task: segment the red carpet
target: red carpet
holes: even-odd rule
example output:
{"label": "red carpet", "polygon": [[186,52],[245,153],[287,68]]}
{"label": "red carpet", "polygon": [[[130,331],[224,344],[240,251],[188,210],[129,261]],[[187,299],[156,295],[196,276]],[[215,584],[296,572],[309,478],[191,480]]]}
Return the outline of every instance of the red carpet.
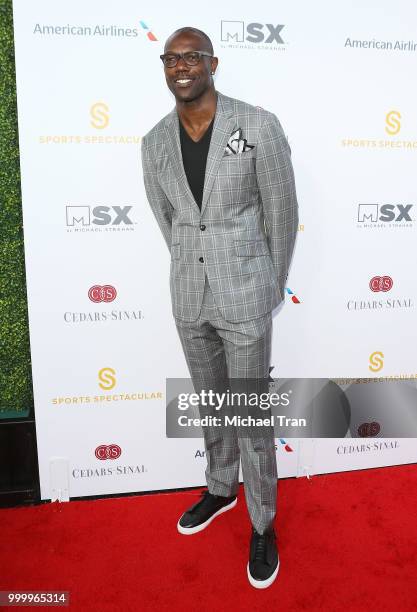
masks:
{"label": "red carpet", "polygon": [[176,532],[176,521],[184,509],[198,498],[198,491],[51,504],[0,510],[1,539],[0,556],[0,590],[69,590],[71,594],[70,610],[86,612],[169,610],[202,611],[239,611],[268,610],[279,612],[303,610],[345,611],[416,611],[417,604],[417,465],[402,466],[320,476],[310,479],[288,479],[279,482],[277,529],[281,566],[277,581],[266,591],[255,590],[247,583],[246,570],[250,526],[242,489],[236,508],[218,518],[204,531],[193,536],[182,536]]}

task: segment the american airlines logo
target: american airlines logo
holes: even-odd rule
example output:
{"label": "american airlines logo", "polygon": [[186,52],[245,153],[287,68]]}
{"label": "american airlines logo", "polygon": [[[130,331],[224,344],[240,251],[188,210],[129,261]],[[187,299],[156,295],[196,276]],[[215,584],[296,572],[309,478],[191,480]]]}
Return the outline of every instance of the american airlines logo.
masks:
{"label": "american airlines logo", "polygon": [[278,451],[278,448],[282,448],[287,452],[294,452],[292,447],[288,444],[286,440],[282,438],[279,438],[280,445],[279,447],[276,443],[275,446],[275,450]]}
{"label": "american airlines logo", "polygon": [[285,289],[286,293],[290,296],[291,301],[295,304],[300,304],[300,300],[289,287],[286,287]]}
{"label": "american airlines logo", "polygon": [[357,220],[357,227],[364,227],[368,228],[373,227],[411,227],[413,221],[412,214],[413,204],[394,204],[362,203],[358,205]]}
{"label": "american airlines logo", "polygon": [[259,23],[255,22],[247,23],[239,20],[237,21],[221,20],[221,41],[231,46],[236,46],[240,47],[244,44],[246,46],[251,43],[251,49],[262,48],[274,48],[277,50],[284,50],[285,42],[282,37],[282,31],[285,26],[281,24]]}
{"label": "american airlines logo", "polygon": [[99,205],[94,207],[86,205],[68,205],[66,208],[66,220],[67,232],[128,231],[133,231],[135,223],[132,220],[131,216],[132,206],[109,206]]}

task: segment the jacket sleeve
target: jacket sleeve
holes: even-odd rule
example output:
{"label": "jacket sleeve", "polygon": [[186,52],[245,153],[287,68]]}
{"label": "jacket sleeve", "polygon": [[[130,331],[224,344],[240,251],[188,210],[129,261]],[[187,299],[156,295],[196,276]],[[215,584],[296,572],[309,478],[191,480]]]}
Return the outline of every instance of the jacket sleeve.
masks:
{"label": "jacket sleeve", "polygon": [[283,298],[286,280],[291,260],[298,227],[298,207],[293,169],[291,159],[291,151],[288,143],[279,121],[274,114],[269,113],[261,127],[257,144],[256,163],[257,182],[261,196],[268,244],[276,273],[279,287]]}
{"label": "jacket sleeve", "polygon": [[141,150],[143,177],[146,195],[153,213],[168,247],[171,252],[172,234],[172,222],[173,208],[166,195],[159,184],[155,164],[150,155],[145,143],[144,137],[141,144]]}

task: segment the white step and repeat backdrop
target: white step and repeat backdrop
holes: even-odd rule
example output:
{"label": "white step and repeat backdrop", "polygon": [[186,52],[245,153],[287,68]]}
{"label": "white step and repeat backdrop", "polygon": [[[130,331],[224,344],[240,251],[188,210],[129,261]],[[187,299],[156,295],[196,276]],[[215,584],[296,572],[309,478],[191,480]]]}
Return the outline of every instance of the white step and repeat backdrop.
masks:
{"label": "white step and repeat backdrop", "polygon": [[[14,1],[14,17],[25,244],[36,420],[42,499],[52,499],[203,485],[205,463],[202,439],[167,439],[165,435],[165,378],[189,376],[171,312],[168,253],[145,196],[141,172],[140,137],[173,108],[175,100],[167,88],[160,58],[166,38],[177,28],[189,24],[208,32],[220,61],[214,83],[220,92],[268,109],[279,117],[292,148],[300,211],[300,225],[285,305],[274,319],[272,375],[284,377],[416,377],[416,317],[417,91],[414,81],[417,65],[416,4],[409,1],[367,0],[363,2],[315,0],[273,2],[240,0],[181,8],[159,0],[147,3],[68,0]],[[276,440],[279,477],[331,472],[417,461],[417,439],[365,436],[361,439]]]}

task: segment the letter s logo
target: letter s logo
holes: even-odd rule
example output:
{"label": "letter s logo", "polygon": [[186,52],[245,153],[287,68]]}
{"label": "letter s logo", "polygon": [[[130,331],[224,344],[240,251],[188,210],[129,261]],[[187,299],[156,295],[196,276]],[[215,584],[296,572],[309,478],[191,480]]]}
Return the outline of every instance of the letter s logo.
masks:
{"label": "letter s logo", "polygon": [[108,367],[106,368],[102,368],[98,373],[99,383],[100,388],[104,390],[110,390],[114,388],[116,384],[115,369]]}
{"label": "letter s logo", "polygon": [[90,114],[92,118],[90,122],[91,126],[97,129],[102,129],[106,128],[109,124],[109,108],[105,103],[101,102],[97,102],[91,106],[90,110]]}
{"label": "letter s logo", "polygon": [[380,351],[375,351],[370,355],[369,360],[369,370],[373,372],[377,372],[383,369],[384,363],[383,358],[384,360],[384,354]]}
{"label": "letter s logo", "polygon": [[401,116],[400,112],[393,110],[387,113],[386,118],[386,123],[385,130],[387,134],[391,135],[395,135],[399,133],[401,128],[401,121],[400,123]]}

